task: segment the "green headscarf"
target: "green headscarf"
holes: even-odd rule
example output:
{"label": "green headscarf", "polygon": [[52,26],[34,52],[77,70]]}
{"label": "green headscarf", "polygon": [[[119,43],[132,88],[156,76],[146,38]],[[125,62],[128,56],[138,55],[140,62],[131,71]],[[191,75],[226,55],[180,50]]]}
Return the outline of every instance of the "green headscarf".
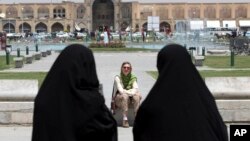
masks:
{"label": "green headscarf", "polygon": [[127,90],[132,89],[133,86],[132,86],[135,80],[136,82],[137,80],[136,76],[130,73],[126,76],[121,72],[120,75],[122,82],[124,86],[124,90],[125,88]]}

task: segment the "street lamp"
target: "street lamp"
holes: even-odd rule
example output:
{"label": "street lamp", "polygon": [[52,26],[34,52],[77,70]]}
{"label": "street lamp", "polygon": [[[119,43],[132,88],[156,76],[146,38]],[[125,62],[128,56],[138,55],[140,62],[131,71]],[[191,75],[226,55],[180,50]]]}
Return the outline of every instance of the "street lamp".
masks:
{"label": "street lamp", "polygon": [[9,32],[7,33],[10,33],[10,12],[8,12],[8,16],[9,14],[8,19],[8,30]]}
{"label": "street lamp", "polygon": [[22,34],[23,32],[23,12],[24,8],[22,7],[21,9],[22,13]]}
{"label": "street lamp", "polygon": [[133,42],[132,29],[132,23],[131,25],[130,32],[131,38],[131,42]]}

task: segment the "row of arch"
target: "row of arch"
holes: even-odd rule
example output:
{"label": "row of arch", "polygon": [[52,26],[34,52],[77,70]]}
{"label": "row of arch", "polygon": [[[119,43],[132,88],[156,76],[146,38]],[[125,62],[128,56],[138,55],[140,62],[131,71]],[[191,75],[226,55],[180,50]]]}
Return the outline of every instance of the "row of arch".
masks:
{"label": "row of arch", "polygon": [[[25,23],[20,24],[18,28],[19,31],[16,31],[15,25],[14,25],[11,23],[7,23],[3,25],[3,31],[4,31],[8,33],[13,33],[18,32],[23,33],[21,32],[28,33],[33,32],[32,29],[31,25],[29,23],[23,22]],[[39,23],[35,26],[35,32],[48,32],[48,26],[45,24],[41,22]],[[64,31],[64,27],[61,23],[57,22],[55,23],[51,26],[51,32],[55,32]],[[70,29],[70,26],[65,27],[68,29]]]}
{"label": "row of arch", "polygon": [[[232,18],[232,10],[235,14],[235,17],[247,18],[247,7],[242,5],[238,6],[237,6],[234,12],[232,8],[228,6],[224,6],[219,9],[219,18]],[[172,10],[172,17],[175,17],[175,19],[184,19],[185,17],[185,8],[182,6],[175,6]],[[193,6],[188,9],[188,17],[191,18],[201,18],[201,7],[197,6]],[[204,10],[204,18],[216,18],[216,9],[218,9],[214,6],[206,6]],[[161,19],[168,19],[169,17],[169,10],[164,6],[160,7],[158,7],[156,11],[156,14],[160,16]],[[140,12],[142,19],[147,19],[148,16],[152,16],[153,11],[153,7],[149,7],[143,7]]]}
{"label": "row of arch", "polygon": [[[33,6],[26,5],[25,6],[21,8],[21,13],[18,13],[18,11],[17,7],[13,6],[11,6],[7,7],[6,12],[5,11],[6,18],[19,18],[17,17],[27,18],[31,19],[34,18],[34,11],[32,7]],[[50,11],[48,7],[46,6],[40,6],[36,11],[39,19],[44,18],[49,18],[50,16]],[[66,18],[66,9],[62,6],[55,6],[57,7],[53,8],[53,18],[59,17],[62,18]],[[81,5],[77,6],[76,13],[77,18],[83,18],[85,13],[86,9],[83,4],[79,4]],[[1,9],[0,8],[0,13],[4,12]]]}
{"label": "row of arch", "polygon": [[[161,22],[159,26],[161,28],[159,29],[161,33],[162,32],[166,31],[166,29],[170,29],[171,31],[171,27],[169,23],[164,21],[165,22]],[[121,25],[121,30],[123,31],[127,30],[125,29],[130,25],[126,22],[123,22]],[[148,24],[146,21],[144,24],[143,23],[141,27],[143,27],[144,31],[147,31],[147,25],[148,27],[147,23]],[[139,27],[138,23],[136,26],[135,24],[135,28],[137,28],[134,30],[140,30]]]}
{"label": "row of arch", "polygon": [[[7,18],[15,18],[19,17],[28,18],[34,18],[34,11],[32,7],[27,5],[22,8],[22,13],[18,14],[18,9],[14,6],[10,6],[7,8],[5,13]],[[220,8],[219,13],[219,18],[232,18],[232,8],[227,6],[224,6]],[[201,16],[201,8],[198,6],[193,6],[188,9],[188,17],[193,18],[200,18]],[[177,6],[173,8],[172,12],[172,16],[178,19],[184,18],[185,12],[184,7],[180,6]],[[241,5],[237,7],[236,8],[234,12],[236,17],[248,18],[247,17],[247,7],[243,5]],[[50,16],[50,12],[48,7],[46,6],[40,6],[37,11],[38,18],[49,18]],[[56,17],[65,18],[66,14],[66,9],[62,6],[56,6],[53,10],[53,17],[56,18]],[[216,7],[212,6],[207,6],[204,10],[204,18],[216,18]],[[156,12],[162,19],[166,19],[169,17],[168,12],[169,14],[168,9],[164,6],[165,7],[161,7],[157,8]],[[140,12],[142,19],[146,19],[148,17],[146,16],[151,16],[153,12],[153,8],[151,7],[143,7]],[[85,14],[86,10],[86,7],[82,4],[80,4],[76,9],[76,14],[77,18],[83,18]],[[131,9],[128,7],[130,6],[126,6],[122,8],[122,17],[125,18],[130,18],[131,16]],[[4,12],[0,8],[0,13]]]}
{"label": "row of arch", "polygon": [[[32,29],[31,25],[29,23],[25,22],[19,25],[18,30],[20,31],[16,31],[16,26],[11,23],[10,22],[3,25],[3,31],[8,32],[6,33],[10,33],[21,32],[19,33],[25,32],[25,33],[29,32],[33,32]],[[45,24],[41,22],[35,25],[35,32],[48,32],[48,26]],[[51,27],[51,32],[55,32],[64,31],[65,28],[64,27],[62,23],[56,22]],[[164,31],[167,28],[171,28],[169,23],[167,22],[164,22],[160,23],[160,31]],[[121,25],[121,30],[125,31],[125,29],[130,25],[126,22],[123,22]],[[147,22],[145,22],[142,26],[146,31],[147,29]],[[68,29],[68,32],[70,28],[69,24],[66,28]],[[136,25],[137,28],[139,28],[139,25]]]}
{"label": "row of arch", "polygon": [[[30,24],[29,24],[25,22],[24,23],[19,25],[18,29],[20,33],[24,32],[26,33],[33,32]],[[175,24],[174,29],[175,27],[175,31],[179,32],[186,31],[187,29],[187,23],[186,23],[182,21],[179,21]],[[39,33],[40,32],[48,32],[48,26],[45,24],[41,22],[35,26],[35,32]],[[5,23],[7,24],[3,25],[3,30],[8,33],[13,33],[17,32],[14,30],[16,29],[14,25],[11,23]],[[58,23],[54,23],[51,27],[51,32],[57,32],[62,31],[64,30],[64,26],[61,23],[57,22]],[[161,22],[160,25],[160,32],[165,32],[167,28],[168,29],[171,31],[171,27],[169,23],[167,22]],[[123,22],[121,26],[122,27],[121,30],[124,31],[129,25],[128,23],[124,22]],[[147,22],[146,22],[141,26],[143,27],[146,32],[147,30]],[[68,31],[70,28],[69,24],[67,27]],[[136,25],[136,29],[137,27],[139,31],[139,25]]]}

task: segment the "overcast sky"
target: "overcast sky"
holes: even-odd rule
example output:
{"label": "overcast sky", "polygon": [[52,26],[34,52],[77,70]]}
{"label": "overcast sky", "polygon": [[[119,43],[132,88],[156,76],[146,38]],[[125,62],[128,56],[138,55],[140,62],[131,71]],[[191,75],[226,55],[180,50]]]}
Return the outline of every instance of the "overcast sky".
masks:
{"label": "overcast sky", "polygon": [[[206,3],[204,2],[211,3],[240,3],[238,2],[246,3],[250,3],[250,0],[122,0],[123,2],[138,1],[142,3],[156,3],[165,2],[163,3],[172,2],[183,2],[198,3],[202,2]],[[53,3],[59,3],[63,0],[0,0],[1,5],[2,4],[7,3],[46,3],[44,2],[48,3],[52,2]],[[78,2],[82,2],[85,0],[67,0],[70,1]]]}

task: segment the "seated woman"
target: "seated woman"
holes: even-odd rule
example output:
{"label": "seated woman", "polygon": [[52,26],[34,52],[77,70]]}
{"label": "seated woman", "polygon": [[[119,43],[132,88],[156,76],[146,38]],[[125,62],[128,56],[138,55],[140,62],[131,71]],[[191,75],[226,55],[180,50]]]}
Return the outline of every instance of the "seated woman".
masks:
{"label": "seated woman", "polygon": [[121,66],[121,71],[120,75],[115,76],[113,93],[112,96],[112,100],[115,104],[116,107],[121,109],[123,114],[123,121],[122,126],[125,127],[129,127],[128,119],[127,117],[129,104],[132,104],[134,109],[134,113],[135,115],[139,107],[141,96],[138,90],[138,87],[137,80],[136,76],[131,73],[132,69],[130,62],[123,62]]}

